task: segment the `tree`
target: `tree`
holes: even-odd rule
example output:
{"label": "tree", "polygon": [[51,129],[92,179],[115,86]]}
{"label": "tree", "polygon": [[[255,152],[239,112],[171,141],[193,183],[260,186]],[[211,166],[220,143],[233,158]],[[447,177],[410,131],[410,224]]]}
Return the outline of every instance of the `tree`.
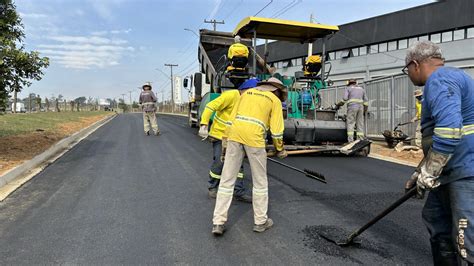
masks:
{"label": "tree", "polygon": [[86,102],[87,101],[86,97],[82,96],[83,97],[79,97],[74,100],[76,104],[76,108],[78,112],[79,110],[79,108],[83,106]]}
{"label": "tree", "polygon": [[[46,110],[44,111],[48,112],[50,107],[50,102],[48,98],[46,96],[45,99],[45,106],[46,108],[45,107]],[[53,102],[54,101],[54,97],[52,97]]]}
{"label": "tree", "polygon": [[56,112],[60,112],[61,111],[59,107],[59,102],[62,101],[63,97],[60,93],[56,99],[55,106]]}
{"label": "tree", "polygon": [[4,108],[8,93],[14,92],[14,109],[16,109],[16,96],[24,87],[32,84],[31,80],[41,80],[43,74],[42,70],[50,65],[48,57],[40,57],[38,52],[34,51],[30,52],[25,52],[23,44],[25,35],[23,26],[15,5],[13,4],[12,0],[2,0],[0,3],[0,108]]}
{"label": "tree", "polygon": [[123,99],[119,99],[119,101],[118,108],[123,110],[123,112],[127,112],[128,110],[129,105],[128,107],[127,103],[126,105]]}

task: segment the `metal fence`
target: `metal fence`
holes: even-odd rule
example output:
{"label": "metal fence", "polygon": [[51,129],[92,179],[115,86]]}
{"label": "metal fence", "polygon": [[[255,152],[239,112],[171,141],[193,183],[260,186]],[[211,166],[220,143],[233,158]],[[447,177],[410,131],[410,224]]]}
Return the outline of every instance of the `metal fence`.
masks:
{"label": "metal fence", "polygon": [[[367,137],[382,137],[383,130],[392,130],[400,123],[408,122],[416,115],[414,92],[418,87],[413,85],[407,76],[403,75],[397,75],[369,81],[359,84],[365,88],[369,102],[368,116],[367,121]],[[329,107],[342,100],[344,92],[345,86],[335,86],[320,91],[322,102],[322,108]],[[416,126],[414,123],[409,125],[398,127],[409,136],[414,137]],[[345,106],[339,110],[339,115],[347,113]]]}

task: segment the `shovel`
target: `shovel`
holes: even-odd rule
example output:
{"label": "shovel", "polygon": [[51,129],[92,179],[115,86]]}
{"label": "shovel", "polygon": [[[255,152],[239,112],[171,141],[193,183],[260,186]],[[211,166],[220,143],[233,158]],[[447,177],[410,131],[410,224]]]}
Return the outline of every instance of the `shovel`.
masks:
{"label": "shovel", "polygon": [[398,123],[394,129],[393,131],[397,130],[399,126],[402,126],[407,125],[413,123],[412,121],[407,121],[409,122],[402,123]]}
{"label": "shovel", "polygon": [[318,233],[321,237],[339,246],[344,247],[352,245],[358,243],[353,240],[367,229],[383,218],[390,213],[399,206],[412,197],[416,195],[417,191],[416,185],[408,191],[400,198],[387,208],[371,220],[361,227],[353,232],[352,234],[345,238],[341,239],[337,239],[333,236],[328,235],[323,233]]}
{"label": "shovel", "polygon": [[279,164],[283,166],[301,173],[305,174],[306,176],[321,182],[323,183],[327,183],[325,179],[324,175],[314,171],[306,169],[302,170],[297,168],[281,162],[277,160],[270,158],[266,158],[270,161]]}

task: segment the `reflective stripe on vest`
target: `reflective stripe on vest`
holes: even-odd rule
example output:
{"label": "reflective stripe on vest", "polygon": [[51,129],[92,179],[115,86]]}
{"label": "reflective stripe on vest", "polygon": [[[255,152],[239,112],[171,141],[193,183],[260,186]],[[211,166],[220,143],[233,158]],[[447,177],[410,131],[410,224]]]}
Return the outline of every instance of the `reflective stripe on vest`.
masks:
{"label": "reflective stripe on vest", "polygon": [[211,171],[210,170],[209,174],[212,178],[217,179],[221,179],[221,175],[216,174]]}
{"label": "reflective stripe on vest", "polygon": [[258,189],[254,187],[252,190],[253,190],[253,194],[257,195],[261,195],[263,196],[268,194],[268,189]]}
{"label": "reflective stripe on vest", "polygon": [[227,121],[224,120],[218,116],[217,117],[217,113],[214,117],[216,120],[217,121],[221,123],[222,124],[227,125],[231,125],[231,123]]}
{"label": "reflective stripe on vest", "polygon": [[474,124],[470,125],[463,126],[462,131],[463,131],[463,135],[467,135],[474,134]]}
{"label": "reflective stripe on vest", "polygon": [[463,136],[474,134],[474,124],[470,124],[472,125],[468,125],[461,127],[463,128],[434,128],[434,134],[441,138],[454,139],[459,139]]}
{"label": "reflective stripe on vest", "polygon": [[220,185],[218,189],[218,194],[228,195],[232,196],[233,194],[233,189],[229,188],[226,188],[221,185]]}
{"label": "reflective stripe on vest", "polygon": [[363,104],[364,102],[364,100],[360,99],[350,99],[346,102],[349,103],[358,103]]}
{"label": "reflective stripe on vest", "polygon": [[142,105],[153,105],[156,103],[154,102],[145,102],[147,103],[142,103]]}
{"label": "reflective stripe on vest", "polygon": [[278,133],[280,134],[272,134],[272,138],[277,139],[283,139],[283,133]]}
{"label": "reflective stripe on vest", "polygon": [[236,116],[236,120],[237,120],[254,124],[258,125],[262,127],[264,131],[267,131],[267,129],[264,122],[261,121],[255,118],[249,117],[238,115]]}
{"label": "reflective stripe on vest", "polygon": [[462,136],[462,129],[460,128],[441,128],[435,127],[434,130],[434,134],[439,137],[441,138],[450,139],[460,139]]}
{"label": "reflective stripe on vest", "polygon": [[208,106],[206,106],[204,107],[210,110],[210,111],[214,112],[216,111],[212,108]]}

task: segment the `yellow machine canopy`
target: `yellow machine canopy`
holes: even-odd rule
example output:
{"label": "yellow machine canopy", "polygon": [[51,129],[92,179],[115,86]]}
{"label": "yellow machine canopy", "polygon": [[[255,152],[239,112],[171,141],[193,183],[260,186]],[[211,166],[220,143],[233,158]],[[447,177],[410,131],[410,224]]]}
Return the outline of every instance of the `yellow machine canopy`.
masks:
{"label": "yellow machine canopy", "polygon": [[244,38],[254,38],[254,32],[256,32],[256,37],[260,39],[266,39],[283,41],[298,42],[302,43],[315,40],[336,32],[339,31],[338,26],[325,25],[312,23],[266,18],[256,17],[247,17],[241,21],[233,31],[233,36],[238,35]]}

